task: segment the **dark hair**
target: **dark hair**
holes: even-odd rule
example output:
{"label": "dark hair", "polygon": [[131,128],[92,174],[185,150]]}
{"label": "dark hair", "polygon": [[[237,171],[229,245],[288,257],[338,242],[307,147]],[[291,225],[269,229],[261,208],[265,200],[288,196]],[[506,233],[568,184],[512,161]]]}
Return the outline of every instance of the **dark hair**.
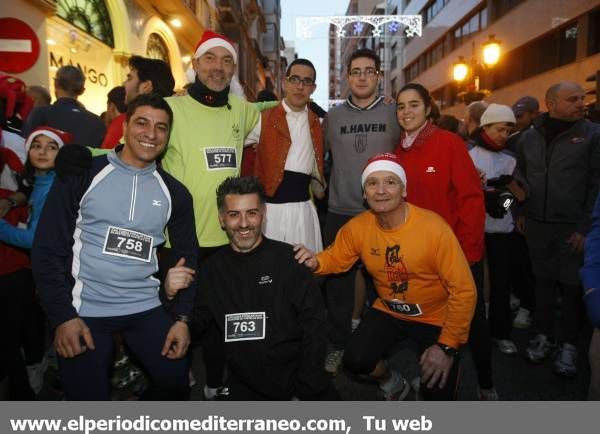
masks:
{"label": "dark hair", "polygon": [[152,59],[134,55],[129,60],[129,67],[136,70],[138,77],[140,81],[150,81],[152,84],[152,92],[156,93],[163,97],[172,96],[175,85],[175,81],[169,65],[163,61],[158,59]]}
{"label": "dark hair", "polygon": [[351,54],[347,62],[347,72],[350,72],[352,62],[358,58],[367,58],[372,59],[375,63],[375,67],[378,72],[381,66],[381,60],[379,56],[372,50],[368,49],[358,49]]}
{"label": "dark hair", "polygon": [[271,91],[267,89],[263,89],[257,94],[256,101],[258,102],[273,101],[277,101],[278,99],[276,95]]}
{"label": "dark hair", "polygon": [[291,62],[286,71],[286,77],[290,75],[291,70],[294,65],[302,65],[310,67],[313,71],[313,80],[316,81],[316,70],[312,62],[307,59],[302,58],[298,58]]}
{"label": "dark hair", "polygon": [[401,93],[407,90],[413,90],[417,92],[423,101],[426,109],[430,109],[429,115],[427,115],[427,118],[434,121],[438,119],[440,115],[439,109],[433,100],[429,92],[425,87],[420,84],[412,82],[405,85],[400,89],[396,98],[398,98]]}
{"label": "dark hair", "polygon": [[145,94],[139,95],[131,101],[128,105],[126,115],[126,120],[129,121],[132,116],[139,107],[144,106],[149,106],[157,109],[164,110],[168,114],[169,118],[169,126],[171,126],[173,122],[173,114],[172,110],[168,104],[163,98],[162,96],[155,93],[151,93],[149,94]]}
{"label": "dark hair", "polygon": [[69,65],[58,68],[55,78],[55,83],[57,87],[59,87],[69,95],[72,96],[80,96],[84,91],[85,77],[82,71],[79,68]]}
{"label": "dark hair", "polygon": [[125,90],[124,86],[116,86],[108,92],[107,97],[108,102],[114,104],[120,113],[125,113],[127,110],[127,106],[125,102]]}
{"label": "dark hair", "polygon": [[29,160],[29,152],[27,152],[27,158],[23,166],[23,170],[20,176],[21,181],[25,186],[29,187],[33,187],[35,180],[35,169],[32,165]]}
{"label": "dark hair", "polygon": [[458,134],[459,124],[460,126],[460,121],[455,117],[451,115],[442,115],[437,119],[436,124],[439,128]]}
{"label": "dark hair", "polygon": [[247,176],[245,177],[228,177],[220,184],[216,191],[217,197],[217,203],[219,212],[223,212],[225,205],[225,197],[230,194],[242,195],[251,194],[258,194],[261,205],[263,205],[266,201],[266,197],[263,185],[256,176]]}

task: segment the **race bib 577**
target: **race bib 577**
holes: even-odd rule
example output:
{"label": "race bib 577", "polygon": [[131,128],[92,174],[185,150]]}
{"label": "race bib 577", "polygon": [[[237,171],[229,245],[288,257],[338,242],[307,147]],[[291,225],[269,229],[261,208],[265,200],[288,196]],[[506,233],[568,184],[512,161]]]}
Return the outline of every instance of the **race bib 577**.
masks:
{"label": "race bib 577", "polygon": [[215,148],[208,148],[204,149],[207,168],[207,170],[236,169],[237,168],[236,149],[232,147],[217,147]]}

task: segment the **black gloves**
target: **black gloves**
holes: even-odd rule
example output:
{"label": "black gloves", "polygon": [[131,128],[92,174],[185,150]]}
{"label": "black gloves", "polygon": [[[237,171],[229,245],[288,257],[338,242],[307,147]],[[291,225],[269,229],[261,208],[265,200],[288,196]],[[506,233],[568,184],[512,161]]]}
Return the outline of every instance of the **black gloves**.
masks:
{"label": "black gloves", "polygon": [[82,174],[91,167],[92,159],[91,151],[85,146],[75,144],[71,144],[62,147],[57,154],[55,161],[55,170],[58,177],[63,181],[70,176],[78,176]]}
{"label": "black gloves", "polygon": [[509,211],[515,200],[515,196],[507,189],[500,188],[498,189],[486,189],[484,192],[486,212],[493,218],[499,219],[504,217],[505,214]]}

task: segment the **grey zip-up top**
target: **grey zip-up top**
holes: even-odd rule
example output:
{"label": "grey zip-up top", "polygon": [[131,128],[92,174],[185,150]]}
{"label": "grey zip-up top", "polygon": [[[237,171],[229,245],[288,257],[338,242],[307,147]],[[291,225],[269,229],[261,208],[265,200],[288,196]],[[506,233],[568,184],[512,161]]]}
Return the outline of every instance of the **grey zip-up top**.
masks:
{"label": "grey zip-up top", "polygon": [[[38,226],[32,250],[33,271],[42,302],[54,327],[77,316],[88,317],[106,317],[127,315],[146,311],[160,305],[158,293],[160,282],[153,275],[158,271],[157,248],[165,242],[165,227],[168,228],[174,254],[185,258],[188,265],[195,268],[198,248],[191,196],[184,186],[153,163],[142,169],[125,165],[114,150],[107,155],[94,158],[91,169],[81,176],[71,177],[64,181],[57,179],[50,192]],[[180,293],[172,313],[187,315],[191,312],[195,291],[195,282]]]}
{"label": "grey zip-up top", "polygon": [[598,187],[600,180],[600,126],[583,119],[575,123],[572,127],[555,137],[550,143],[546,143],[544,132],[544,122],[548,115],[544,114],[535,119],[533,126],[520,134],[517,158],[517,168],[524,177],[528,187],[529,195],[523,211],[527,217],[544,223],[569,223],[576,224],[576,231],[583,235],[588,234],[591,223],[591,215],[598,192]]}

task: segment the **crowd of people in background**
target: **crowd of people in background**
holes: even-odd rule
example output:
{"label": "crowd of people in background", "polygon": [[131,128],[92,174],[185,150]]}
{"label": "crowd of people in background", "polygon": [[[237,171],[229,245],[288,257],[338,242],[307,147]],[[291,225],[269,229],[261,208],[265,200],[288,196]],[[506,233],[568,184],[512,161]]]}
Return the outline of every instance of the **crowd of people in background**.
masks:
{"label": "crowd of people in background", "polygon": [[[196,381],[190,368],[193,347],[200,346],[207,379],[202,390],[205,400],[339,400],[331,379],[342,370],[376,382],[385,400],[403,400],[412,388],[422,400],[453,400],[460,387],[461,354],[469,350],[475,365],[479,400],[507,399],[494,386],[494,345],[505,357],[520,354],[535,365],[549,361],[556,376],[576,377],[581,330],[594,328],[589,346],[590,400],[600,400],[600,125],[587,118],[582,85],[565,80],[548,87],[543,103],[528,95],[513,101],[476,101],[466,105],[463,119],[441,113],[426,86],[407,82],[395,96],[380,95],[381,58],[369,49],[358,49],[345,61],[350,96],[326,113],[312,101],[317,71],[309,59],[295,59],[287,68],[281,99],[266,89],[253,102],[233,91],[239,54],[228,37],[206,30],[196,46],[192,61],[195,80],[178,93],[169,65],[160,60],[131,56],[126,82],[107,92],[107,108],[101,117],[89,112],[78,99],[85,91],[85,77],[79,68],[67,65],[56,70],[54,103],[46,88],[0,74],[0,328],[5,348],[0,369],[0,399],[29,400],[40,394],[49,363],[58,369],[57,389],[71,400],[111,400],[114,388],[132,387],[139,399],[186,399]],[[419,376],[408,379],[390,360],[407,341],[416,345]],[[532,330],[529,345],[520,349],[512,338],[514,328]]]}

